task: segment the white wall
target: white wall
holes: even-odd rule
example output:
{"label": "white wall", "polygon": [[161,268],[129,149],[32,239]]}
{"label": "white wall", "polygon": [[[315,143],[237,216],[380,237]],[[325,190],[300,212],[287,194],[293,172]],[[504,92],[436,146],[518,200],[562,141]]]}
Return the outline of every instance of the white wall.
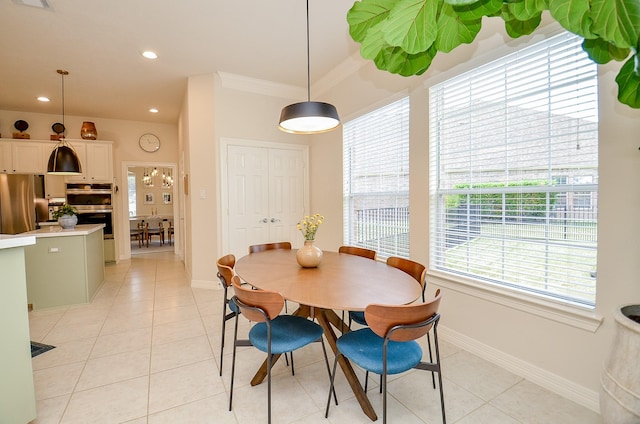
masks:
{"label": "white wall", "polygon": [[[122,161],[178,163],[178,142],[177,125],[169,124],[159,124],[146,122],[106,119],[97,117],[75,116],[65,116],[66,136],[71,139],[80,139],[80,129],[83,121],[90,121],[95,123],[98,134],[98,139],[113,141],[113,166],[114,184],[123,189],[114,196],[114,216],[118,257],[125,251],[124,244],[129,242],[128,237],[122,237],[123,227],[128,229],[128,223],[122,215],[121,202],[127,202],[126,182],[122,181]],[[0,110],[0,132],[4,137],[11,138],[13,132],[17,132],[13,126],[15,121],[21,119],[29,122],[29,127],[26,132],[30,134],[31,139],[48,140],[53,133],[51,126],[57,122],[61,122],[61,115]],[[161,147],[157,152],[151,153],[144,152],[139,146],[138,141],[140,136],[145,133],[154,133],[161,139]]]}
{"label": "white wall", "polygon": [[[189,78],[187,100],[182,111],[188,130],[184,131],[186,157],[185,162],[185,171],[189,174],[190,192],[187,196],[187,219],[190,226],[186,231],[191,234],[190,244],[191,254],[186,259],[185,263],[189,264],[192,286],[201,287],[217,287],[216,260],[228,252],[222,252],[221,225],[222,225],[221,192],[219,169],[221,157],[220,140],[226,138],[288,143],[307,143],[309,138],[283,133],[277,127],[280,109],[295,100],[247,91],[235,83],[224,84],[219,74],[210,74]],[[264,87],[266,91],[277,92],[267,82],[251,81]]]}
{"label": "white wall", "polygon": [[[541,306],[526,304],[526,312],[508,299],[478,290],[462,290],[459,285],[429,277],[428,292],[433,293],[439,286],[443,291],[441,332],[444,337],[482,356],[593,409],[598,410],[599,377],[615,331],[612,312],[617,305],[640,301],[640,240],[640,221],[636,218],[640,206],[640,191],[635,187],[640,179],[640,110],[634,110],[617,102],[614,78],[621,64],[613,63],[599,68],[600,94],[600,144],[599,243],[596,311],[584,319],[590,323],[605,318],[597,330],[584,329],[559,321],[575,319],[583,324],[580,315],[559,313],[547,304]],[[525,41],[512,41],[505,35],[501,24],[494,21],[485,22],[479,41],[469,46],[464,46],[447,55],[439,54],[430,71],[420,77],[403,78],[378,70],[368,61],[357,73],[346,78],[324,94],[338,109],[343,119],[348,119],[403,90],[409,90],[411,98],[410,182],[411,190],[411,258],[427,264],[429,259],[428,192],[428,92],[424,85],[453,69],[466,69],[480,57],[496,55],[508,39],[513,49]],[[342,239],[341,133],[336,132],[314,138],[311,153],[312,208],[328,217],[318,235],[327,244],[322,247],[336,247]]]}

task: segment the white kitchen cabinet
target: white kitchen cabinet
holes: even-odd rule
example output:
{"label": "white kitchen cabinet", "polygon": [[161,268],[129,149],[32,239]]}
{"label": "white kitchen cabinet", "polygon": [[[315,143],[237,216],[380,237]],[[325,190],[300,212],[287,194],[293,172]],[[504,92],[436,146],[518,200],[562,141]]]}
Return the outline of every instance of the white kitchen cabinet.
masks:
{"label": "white kitchen cabinet", "polygon": [[10,142],[2,142],[0,145],[0,173],[7,173],[12,172],[13,167],[12,154],[12,147]]}
{"label": "white kitchen cabinet", "polygon": [[82,174],[67,177],[67,181],[72,182],[112,182],[113,174],[112,146],[111,142],[89,141],[90,142],[74,141],[70,143],[78,155],[81,164]]}
{"label": "white kitchen cabinet", "polygon": [[0,144],[0,172],[5,173],[43,173],[46,169],[46,165],[44,157],[47,145],[43,143],[26,141],[27,140],[13,141],[3,140]]}
{"label": "white kitchen cabinet", "polygon": [[65,177],[60,175],[50,174],[44,174],[45,180],[45,196],[47,199],[56,198],[63,198],[66,196],[66,192]]}

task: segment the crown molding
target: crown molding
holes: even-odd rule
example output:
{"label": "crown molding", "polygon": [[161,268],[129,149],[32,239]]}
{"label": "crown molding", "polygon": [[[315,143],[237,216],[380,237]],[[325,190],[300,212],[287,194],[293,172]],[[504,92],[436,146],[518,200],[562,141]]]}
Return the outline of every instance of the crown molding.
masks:
{"label": "crown molding", "polygon": [[[233,89],[252,93],[288,99],[298,99],[301,101],[307,100],[307,88],[303,87],[263,80],[225,72],[217,71],[223,88]],[[343,80],[356,72],[367,63],[360,56],[358,51],[350,56],[326,74],[316,83],[311,86],[312,99],[326,92]]]}
{"label": "crown molding", "polygon": [[289,99],[306,99],[306,88],[264,80],[223,72],[218,72],[221,81],[222,87],[242,91],[258,94]]}
{"label": "crown molding", "polygon": [[312,96],[322,94],[326,92],[339,83],[351,75],[359,71],[359,70],[368,63],[360,55],[359,50],[348,57],[338,65],[326,74],[314,84],[311,87]]}

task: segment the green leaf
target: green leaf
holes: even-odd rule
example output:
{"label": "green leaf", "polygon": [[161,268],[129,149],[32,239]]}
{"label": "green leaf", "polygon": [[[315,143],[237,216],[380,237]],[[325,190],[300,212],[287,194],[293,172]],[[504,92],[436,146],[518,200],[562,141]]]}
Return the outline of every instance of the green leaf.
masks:
{"label": "green leaf", "polygon": [[496,14],[501,10],[503,2],[502,0],[475,0],[471,3],[463,5],[454,4],[449,0],[445,0],[446,3],[452,4],[454,10],[463,21],[472,21],[480,19],[484,16],[490,16]]}
{"label": "green leaf", "polygon": [[481,19],[470,21],[462,21],[453,9],[451,5],[445,3],[442,7],[437,23],[438,34],[436,38],[435,45],[438,51],[445,52],[449,52],[462,43],[471,43],[475,39],[481,28]]}
{"label": "green leaf", "polygon": [[389,45],[384,39],[383,32],[379,29],[385,22],[381,22],[376,25],[370,28],[361,44],[360,52],[362,57],[366,59],[373,60],[380,54],[382,50],[386,49]]}
{"label": "green leaf", "polygon": [[605,64],[612,60],[621,61],[625,59],[629,54],[630,50],[626,48],[621,49],[606,41],[598,38],[594,39],[585,39],[582,44],[583,50],[589,55],[590,59],[599,64]]}
{"label": "green leaf", "polygon": [[640,1],[636,0],[591,0],[591,16],[593,20],[591,31],[596,34],[601,38],[612,43],[620,48],[637,48],[640,31]]}
{"label": "green leaf", "polygon": [[478,2],[480,0],[445,0],[445,3],[450,4],[448,5],[456,6],[471,5]]}
{"label": "green leaf", "polygon": [[437,52],[433,46],[426,51],[416,54],[409,54],[398,47],[389,47],[383,50],[379,56],[374,61],[379,69],[384,69],[389,72],[403,76],[421,75],[428,69]]}
{"label": "green leaf", "polygon": [[596,38],[597,36],[591,32],[591,28],[592,20],[589,13],[590,11],[589,0],[549,0],[549,10],[553,18],[559,22],[562,27],[571,32],[586,38]]}
{"label": "green leaf", "polygon": [[434,43],[437,34],[436,17],[440,1],[428,0],[401,0],[391,12],[381,28],[384,34],[385,41],[392,46],[396,46],[400,47],[409,54],[413,54],[425,51]]}
{"label": "green leaf", "polygon": [[366,36],[368,30],[381,21],[387,18],[390,11],[400,0],[363,0],[361,1],[356,1],[347,14],[347,21],[349,25],[349,31],[353,40],[361,43]]}
{"label": "green leaf", "polygon": [[505,27],[507,32],[509,36],[513,38],[517,38],[524,35],[528,35],[532,33],[539,25],[541,21],[541,15],[538,16],[525,21],[522,21],[515,19],[510,20],[505,22]]}
{"label": "green leaf", "polygon": [[634,108],[640,108],[640,57],[637,52],[634,56],[630,57],[621,69],[615,80],[618,85],[618,100],[622,103]]}
{"label": "green leaf", "polygon": [[507,4],[514,18],[520,21],[527,21],[534,18],[538,17],[543,11],[548,9],[548,4],[547,0],[518,0],[508,2]]}

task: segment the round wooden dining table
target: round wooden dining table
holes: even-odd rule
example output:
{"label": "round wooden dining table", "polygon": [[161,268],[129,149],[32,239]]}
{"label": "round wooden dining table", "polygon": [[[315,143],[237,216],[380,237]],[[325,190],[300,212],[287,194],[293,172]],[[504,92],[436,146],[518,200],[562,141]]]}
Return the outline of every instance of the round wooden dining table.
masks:
{"label": "round wooden dining table", "polygon": [[[235,273],[247,283],[259,289],[277,291],[287,300],[298,303],[301,307],[293,313],[296,315],[316,318],[319,324],[323,327],[325,336],[334,353],[337,353],[335,329],[341,332],[349,331],[348,327],[333,310],[362,311],[370,304],[401,305],[411,303],[421,296],[421,287],[416,280],[404,272],[385,263],[353,255],[328,251],[324,251],[321,264],[316,268],[302,268],[296,263],[296,250],[276,249],[250,254],[239,259],[235,265]],[[377,416],[349,361],[341,355],[339,362],[344,374],[363,410],[368,417],[375,421]],[[252,385],[260,384],[266,376],[267,368],[266,360],[251,381]]]}

